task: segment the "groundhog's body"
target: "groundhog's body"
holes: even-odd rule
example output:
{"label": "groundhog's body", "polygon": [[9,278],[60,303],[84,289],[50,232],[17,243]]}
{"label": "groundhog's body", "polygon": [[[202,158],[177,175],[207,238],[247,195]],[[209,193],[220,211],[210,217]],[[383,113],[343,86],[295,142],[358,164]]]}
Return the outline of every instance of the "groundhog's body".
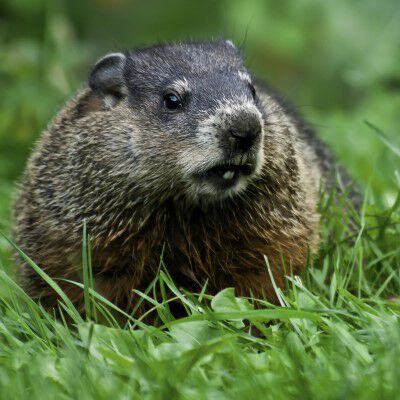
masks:
{"label": "groundhog's body", "polygon": [[[268,90],[256,86],[256,94],[236,49],[228,41],[219,43],[164,46],[127,55],[113,54],[97,62],[90,78],[90,88],[83,90],[62,110],[41,137],[29,162],[15,209],[15,242],[52,277],[80,280],[83,220],[92,239],[92,262],[96,289],[122,308],[129,309],[133,296],[132,289],[144,290],[154,277],[159,267],[161,252],[165,264],[176,283],[188,289],[198,291],[207,280],[210,294],[232,285],[241,294],[265,295],[273,301],[274,295],[264,256],[268,258],[278,286],[283,282],[283,259],[288,270],[299,271],[318,244],[318,192],[321,179],[329,182],[334,169],[329,153],[297,117],[293,116]],[[55,304],[55,295],[29,267],[21,263],[22,284],[33,297],[50,306]],[[59,281],[62,287],[78,305],[82,306],[82,290]],[[165,85],[174,87],[165,95]],[[167,82],[172,73],[174,83]],[[165,100],[152,102],[158,96]]]}

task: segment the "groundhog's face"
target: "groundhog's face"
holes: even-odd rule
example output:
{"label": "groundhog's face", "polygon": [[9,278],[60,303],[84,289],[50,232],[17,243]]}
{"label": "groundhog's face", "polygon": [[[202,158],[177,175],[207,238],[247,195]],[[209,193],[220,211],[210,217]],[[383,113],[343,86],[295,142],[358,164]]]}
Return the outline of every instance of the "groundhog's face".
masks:
{"label": "groundhog's face", "polygon": [[106,56],[97,63],[92,71],[89,81],[91,88],[102,96],[106,105],[111,108],[123,99],[128,103],[135,128],[132,132],[131,144],[141,169],[147,171],[146,176],[158,185],[162,182],[175,190],[195,199],[219,200],[243,191],[251,180],[260,172],[263,162],[263,118],[258,106],[257,92],[237,50],[230,41],[213,43],[168,45],[143,50],[128,54],[116,53]]}

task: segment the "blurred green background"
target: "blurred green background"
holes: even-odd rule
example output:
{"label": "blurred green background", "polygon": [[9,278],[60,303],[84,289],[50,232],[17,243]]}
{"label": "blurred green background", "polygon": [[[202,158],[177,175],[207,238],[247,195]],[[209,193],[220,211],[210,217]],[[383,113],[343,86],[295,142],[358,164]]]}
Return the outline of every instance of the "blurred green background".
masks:
{"label": "blurred green background", "polygon": [[325,141],[329,143],[338,157],[364,187],[369,185],[376,200],[384,205],[390,204],[395,197],[397,184],[394,172],[398,160],[365,123],[366,119],[387,133],[393,142],[399,144],[400,107],[400,4],[398,0],[377,1],[373,0],[337,0],[333,1],[311,0],[213,0],[192,1],[184,0],[156,0],[136,1],[114,0],[71,1],[19,0],[0,0],[0,222],[8,231],[10,202],[15,183],[20,176],[34,141],[53,115],[85,80],[87,71],[96,58],[109,51],[153,44],[159,42],[192,39],[231,38],[242,48],[250,69],[295,103]]}

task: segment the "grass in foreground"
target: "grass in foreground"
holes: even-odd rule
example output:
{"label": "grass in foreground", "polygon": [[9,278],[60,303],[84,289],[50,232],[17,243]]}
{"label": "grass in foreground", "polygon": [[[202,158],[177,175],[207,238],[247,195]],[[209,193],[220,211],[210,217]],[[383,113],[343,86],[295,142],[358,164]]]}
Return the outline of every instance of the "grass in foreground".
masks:
{"label": "grass in foreground", "polygon": [[[87,316],[84,321],[65,296],[60,305],[63,314],[74,321],[73,327],[55,319],[30,299],[4,271],[0,271],[2,294],[0,301],[0,399],[61,399],[131,399],[139,398],[152,399],[308,399],[393,399],[400,395],[400,241],[400,195],[390,209],[378,212],[371,207],[365,207],[356,228],[349,229],[339,204],[328,198],[322,206],[323,245],[319,255],[309,266],[301,278],[288,275],[285,293],[278,290],[281,306],[274,306],[261,299],[236,298],[232,289],[227,289],[212,298],[202,293],[194,295],[177,288],[163,269],[147,292],[138,294],[138,298],[153,305],[152,315],[158,315],[159,326],[150,326],[134,316],[125,316],[128,322],[122,327],[116,322],[119,312],[93,291],[90,267],[90,250],[86,242],[83,247],[83,277]],[[186,308],[187,317],[176,320],[170,312],[167,293]],[[29,261],[32,267],[58,291],[57,283],[46,276],[33,262]],[[254,310],[253,303],[258,303],[261,307]],[[163,293],[158,299],[156,293]]]}

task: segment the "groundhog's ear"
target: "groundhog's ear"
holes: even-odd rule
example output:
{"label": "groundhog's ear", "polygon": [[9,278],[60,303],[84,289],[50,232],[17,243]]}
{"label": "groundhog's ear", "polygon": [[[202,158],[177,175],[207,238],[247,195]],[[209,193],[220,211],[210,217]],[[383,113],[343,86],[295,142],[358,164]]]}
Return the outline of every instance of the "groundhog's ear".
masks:
{"label": "groundhog's ear", "polygon": [[88,82],[91,89],[103,97],[107,105],[112,106],[116,104],[119,100],[125,96],[127,92],[123,74],[126,57],[123,53],[111,53],[98,60],[90,72]]}

